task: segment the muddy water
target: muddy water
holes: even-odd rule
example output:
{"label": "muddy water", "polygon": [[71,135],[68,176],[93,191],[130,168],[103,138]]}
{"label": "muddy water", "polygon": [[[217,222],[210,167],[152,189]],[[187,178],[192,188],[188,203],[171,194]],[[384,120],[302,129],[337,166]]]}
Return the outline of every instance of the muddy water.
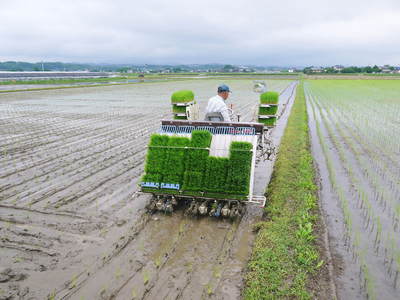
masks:
{"label": "muddy water", "polygon": [[309,127],[310,131],[312,154],[318,170],[319,180],[319,195],[321,211],[327,225],[329,238],[329,245],[332,261],[327,262],[333,266],[334,271],[337,296],[340,299],[364,299],[365,295],[361,294],[361,281],[359,275],[359,267],[352,257],[349,253],[347,244],[344,239],[345,234],[344,221],[342,210],[334,192],[331,187],[328,169],[325,164],[325,159],[323,151],[318,139],[315,122],[309,102],[307,102],[307,108],[309,119]]}
{"label": "muddy water", "polygon": [[[332,256],[331,263],[335,274],[337,290],[337,299],[362,299],[380,297],[384,299],[398,299],[398,288],[396,288],[396,268],[391,262],[391,251],[398,251],[398,229],[393,224],[394,216],[390,214],[390,210],[378,202],[370,201],[367,206],[370,211],[368,214],[363,201],[375,194],[374,187],[369,181],[358,157],[367,153],[361,144],[348,145],[348,138],[352,136],[350,130],[343,131],[344,119],[336,123],[322,106],[317,107],[314,95],[308,95],[309,124],[311,136],[313,154],[320,174],[320,198],[323,214],[327,224],[329,239],[329,244]],[[387,241],[383,242],[379,236],[380,232],[383,232],[382,240],[391,236],[391,244]],[[360,197],[356,190],[361,188],[367,196]],[[372,212],[378,215],[377,219],[367,215]],[[329,171],[328,159],[333,167],[333,171]],[[346,206],[341,203],[341,199],[345,199]],[[318,129],[323,142],[318,135]],[[373,178],[378,181],[378,176]],[[333,180],[337,184],[332,184]]]}
{"label": "muddy water", "polygon": [[[261,217],[262,209],[250,206],[243,219],[233,222],[202,218],[187,218],[181,210],[170,216],[161,214],[149,215],[144,212],[144,206],[150,200],[149,196],[136,193],[136,183],[143,171],[143,162],[148,135],[158,127],[158,120],[168,115],[170,106],[162,100],[174,90],[188,87],[194,90],[200,99],[205,99],[219,82],[208,80],[157,85],[157,93],[149,85],[127,88],[103,87],[95,92],[95,87],[87,90],[37,92],[15,95],[2,95],[0,99],[0,113],[4,116],[0,133],[2,137],[2,162],[6,167],[0,172],[0,230],[1,234],[0,249],[0,297],[42,299],[52,295],[57,299],[196,299],[211,297],[217,299],[239,299],[241,294],[244,272],[254,237],[250,226]],[[251,92],[251,81],[228,81],[235,94],[232,100],[246,121],[250,121],[258,96]],[[269,85],[283,92],[281,98],[288,106],[271,135],[277,144],[284,128],[293,98],[294,85],[284,81],[274,81]],[[272,162],[261,162],[256,172],[261,175],[256,183],[257,193],[262,193],[272,170]]]}

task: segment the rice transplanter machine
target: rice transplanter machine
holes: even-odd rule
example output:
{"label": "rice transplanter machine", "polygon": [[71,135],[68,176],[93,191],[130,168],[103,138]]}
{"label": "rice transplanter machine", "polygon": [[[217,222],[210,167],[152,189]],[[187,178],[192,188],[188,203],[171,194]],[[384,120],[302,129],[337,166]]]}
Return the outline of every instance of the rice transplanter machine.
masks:
{"label": "rice transplanter machine", "polygon": [[[198,106],[191,91],[184,90],[175,93],[171,96],[173,115],[173,120],[162,120],[159,130],[151,136],[146,157],[145,172],[139,184],[141,192],[154,195],[148,207],[151,210],[171,212],[181,203],[185,203],[188,214],[229,217],[233,218],[241,215],[246,204],[253,204],[263,207],[266,201],[265,196],[254,194],[256,164],[270,158],[274,150],[269,136],[271,128],[275,125],[279,94],[274,92],[266,92],[260,95],[261,102],[258,106],[257,122],[230,122],[199,120]],[[272,99],[266,101],[262,101],[263,96]],[[267,114],[270,107],[275,114]],[[267,125],[262,120],[268,120]]]}

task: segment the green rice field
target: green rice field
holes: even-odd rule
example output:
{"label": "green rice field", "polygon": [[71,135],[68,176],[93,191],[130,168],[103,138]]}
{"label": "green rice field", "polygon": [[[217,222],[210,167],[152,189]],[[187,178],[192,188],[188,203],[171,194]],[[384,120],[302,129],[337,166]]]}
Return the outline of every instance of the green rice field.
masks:
{"label": "green rice field", "polygon": [[377,299],[395,299],[400,293],[400,223],[400,83],[396,80],[310,80],[305,82],[305,89],[308,105],[314,155],[321,177],[322,188],[320,194],[322,210],[326,217],[332,254],[342,257],[345,266],[343,274],[337,280],[339,298],[355,299],[362,298]]}

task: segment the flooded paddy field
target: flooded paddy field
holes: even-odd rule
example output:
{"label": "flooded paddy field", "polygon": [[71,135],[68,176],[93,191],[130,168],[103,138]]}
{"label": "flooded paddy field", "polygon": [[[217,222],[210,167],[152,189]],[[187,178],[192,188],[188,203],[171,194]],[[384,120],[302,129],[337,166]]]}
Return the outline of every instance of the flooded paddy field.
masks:
{"label": "flooded paddy field", "polygon": [[[170,216],[161,214],[148,215],[144,209],[151,196],[138,193],[137,183],[143,171],[147,143],[150,135],[158,129],[160,120],[171,116],[169,96],[178,89],[193,89],[202,111],[208,98],[214,95],[220,81],[209,79],[116,86],[67,89],[0,94],[0,299],[199,299],[208,297],[218,299],[240,299],[243,282],[242,276],[249,256],[254,235],[251,226],[261,216],[262,210],[251,206],[241,220],[233,222],[208,218],[188,218],[180,210]],[[229,101],[244,121],[252,121],[259,96],[252,91],[252,80],[224,80],[234,90]],[[281,116],[272,136],[277,145],[283,132],[294,96],[295,82],[286,80],[272,80],[267,82],[270,89],[281,92]],[[257,172],[270,176],[273,162],[266,162]]]}
{"label": "flooded paddy field", "polygon": [[337,80],[306,81],[305,87],[308,103],[309,123],[313,154],[319,171],[321,188],[320,195],[320,202],[328,230],[330,251],[332,255],[338,299],[399,299],[400,291],[400,180],[400,128],[399,124],[400,102],[400,86],[397,81],[385,80],[367,80],[363,81]]}

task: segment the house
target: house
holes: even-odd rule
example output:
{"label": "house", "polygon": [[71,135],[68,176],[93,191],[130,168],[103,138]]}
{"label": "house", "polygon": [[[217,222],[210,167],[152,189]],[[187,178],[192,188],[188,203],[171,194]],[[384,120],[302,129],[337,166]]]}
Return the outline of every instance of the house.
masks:
{"label": "house", "polygon": [[320,67],[312,67],[311,70],[313,73],[322,73],[323,71],[324,70]]}
{"label": "house", "polygon": [[380,68],[382,73],[394,73],[394,70],[395,68],[389,65],[385,65],[381,67]]}
{"label": "house", "polygon": [[333,68],[335,71],[341,72],[344,68],[344,66],[340,65],[334,65]]}

